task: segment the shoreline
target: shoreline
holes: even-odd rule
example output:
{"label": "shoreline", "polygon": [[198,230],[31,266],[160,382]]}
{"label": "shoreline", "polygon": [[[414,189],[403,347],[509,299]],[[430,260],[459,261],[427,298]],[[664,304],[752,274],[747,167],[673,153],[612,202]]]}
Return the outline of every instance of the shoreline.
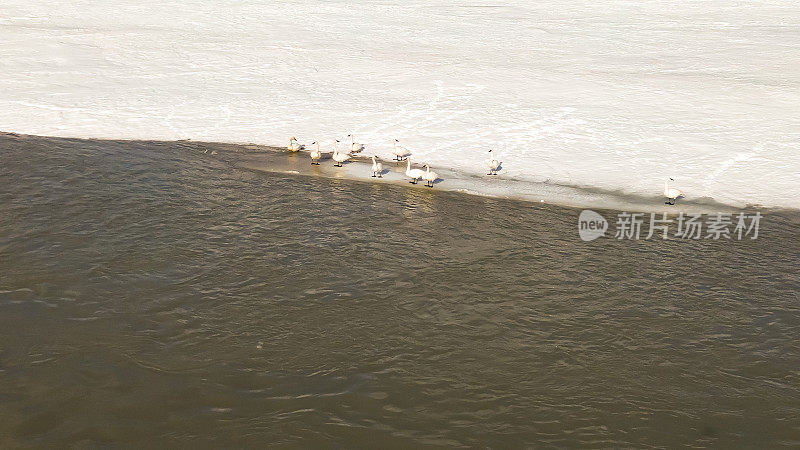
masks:
{"label": "shoreline", "polygon": [[[689,214],[730,213],[755,210],[772,213],[798,214],[800,210],[788,208],[747,205],[743,207],[722,203],[710,198],[702,198],[695,200],[680,199],[674,206],[666,205],[662,196],[643,197],[618,191],[609,191],[598,188],[573,186],[544,182],[532,182],[503,176],[502,169],[499,175],[490,177],[467,174],[451,169],[431,167],[439,176],[433,188],[426,187],[423,181],[415,185],[410,183],[405,176],[406,161],[381,160],[383,167],[383,178],[372,178],[370,155],[358,155],[345,162],[342,167],[334,167],[329,153],[324,152],[319,165],[311,165],[307,150],[290,153],[285,148],[249,143],[235,143],[183,140],[168,141],[158,140],[80,138],[32,135],[0,131],[0,138],[39,139],[78,142],[126,142],[161,146],[166,145],[188,146],[187,150],[223,161],[237,168],[256,172],[331,178],[372,183],[384,183],[424,190],[453,192],[469,195],[516,200],[529,203],[548,204],[573,209],[616,210],[649,213],[685,213]],[[422,167],[412,161],[413,167]]]}

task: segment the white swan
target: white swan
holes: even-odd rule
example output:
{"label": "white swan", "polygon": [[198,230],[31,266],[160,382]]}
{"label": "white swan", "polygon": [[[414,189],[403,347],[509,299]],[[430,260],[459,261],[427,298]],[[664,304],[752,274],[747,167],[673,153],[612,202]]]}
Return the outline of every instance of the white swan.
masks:
{"label": "white swan", "polygon": [[398,146],[397,143],[399,142],[396,138],[393,141],[393,147],[392,154],[394,155],[394,159],[398,161],[402,161],[402,160],[407,158],[411,154],[409,150],[402,146]]}
{"label": "white swan", "polygon": [[319,162],[318,162],[321,157],[320,146],[319,142],[316,141],[311,144],[315,145],[315,149],[314,149],[310,152],[311,162],[312,165],[319,165]]}
{"label": "white swan", "polygon": [[411,167],[411,160],[408,158],[407,169],[405,173],[411,180],[409,182],[413,184],[417,184],[417,181],[422,178],[426,174],[423,170],[415,168],[413,170]]}
{"label": "white swan", "polygon": [[338,140],[334,140],[334,150],[332,158],[335,162],[334,166],[342,167],[342,162],[346,161],[350,159],[349,153],[340,153],[338,150]]}
{"label": "white swan", "polygon": [[489,152],[489,159],[487,162],[487,166],[488,164],[489,171],[488,175],[497,175],[497,170],[499,166],[500,162],[496,159],[495,160],[492,154],[492,149],[490,149]]}
{"label": "white swan", "polygon": [[289,142],[289,146],[288,144],[287,149],[289,152],[296,152],[302,149],[303,147],[302,145],[298,143],[295,137],[292,137]]}
{"label": "white swan", "polygon": [[364,151],[364,145],[360,143],[354,142],[354,137],[351,133],[350,135],[346,136],[351,138],[350,152],[353,153],[360,153],[363,149]]}
{"label": "white swan", "polygon": [[674,205],[677,198],[683,195],[682,191],[678,189],[669,187],[669,181],[674,181],[674,179],[670,178],[665,180],[664,189],[664,195],[667,199],[667,203],[666,201],[665,204]]}
{"label": "white swan", "polygon": [[427,186],[432,188],[434,183],[438,178],[438,176],[436,172],[431,172],[429,164],[425,164],[426,170],[425,174],[423,175],[422,179],[426,181]]}
{"label": "white swan", "polygon": [[382,172],[383,168],[381,163],[377,161],[375,156],[372,156],[372,166],[371,168],[373,173],[372,177],[375,177],[382,178]]}

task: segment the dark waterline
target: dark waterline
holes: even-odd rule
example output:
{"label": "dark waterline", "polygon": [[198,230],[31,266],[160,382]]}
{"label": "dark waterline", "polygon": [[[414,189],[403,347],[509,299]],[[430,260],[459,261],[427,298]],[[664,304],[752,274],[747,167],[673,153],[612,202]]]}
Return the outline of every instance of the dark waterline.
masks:
{"label": "dark waterline", "polygon": [[624,446],[792,447],[800,445],[800,243],[796,237],[798,215],[785,212],[765,216],[757,241],[581,241],[576,234],[579,210],[393,185],[249,171],[203,153],[212,144],[96,141],[0,135],[0,447],[37,445],[236,446],[292,445],[365,446],[619,447]]}

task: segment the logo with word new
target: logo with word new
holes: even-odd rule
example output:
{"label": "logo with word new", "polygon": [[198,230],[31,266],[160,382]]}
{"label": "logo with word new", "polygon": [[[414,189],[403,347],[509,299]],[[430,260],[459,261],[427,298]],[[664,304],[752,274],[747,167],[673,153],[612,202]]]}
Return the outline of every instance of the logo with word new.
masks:
{"label": "logo with word new", "polygon": [[594,240],[605,235],[605,233],[608,228],[608,223],[606,219],[598,213],[591,210],[583,210],[579,216],[579,222],[578,226],[580,238],[586,242]]}
{"label": "logo with word new", "polygon": [[[649,240],[654,238],[669,239],[707,239],[718,240],[723,239],[740,241],[749,236],[751,240],[757,239],[759,234],[759,226],[763,216],[758,211],[754,214],[739,213],[693,214],[686,214],[682,212],[675,216],[670,217],[668,213],[655,214],[619,212],[615,224],[614,238],[618,240]],[[609,223],[603,216],[591,210],[583,210],[579,216],[578,230],[581,239],[588,242],[604,236],[609,227]]]}

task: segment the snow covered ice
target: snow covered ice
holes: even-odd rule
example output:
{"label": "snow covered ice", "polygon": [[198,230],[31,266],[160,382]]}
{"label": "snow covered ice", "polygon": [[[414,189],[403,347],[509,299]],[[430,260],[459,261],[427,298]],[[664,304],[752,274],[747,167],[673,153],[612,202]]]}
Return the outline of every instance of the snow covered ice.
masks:
{"label": "snow covered ice", "polygon": [[730,204],[800,207],[800,12],[794,1],[709,2],[613,1],[517,1],[490,3],[483,1],[333,1],[135,0],[58,2],[6,0],[0,5],[0,130],[34,134],[79,137],[212,140],[285,146],[292,135],[307,144],[319,139],[324,147],[352,132],[367,151],[389,159],[393,137],[412,150],[416,161],[478,175],[484,173],[488,148],[499,150],[503,177],[595,187],[658,198],[668,175],[690,200],[707,197]]}

